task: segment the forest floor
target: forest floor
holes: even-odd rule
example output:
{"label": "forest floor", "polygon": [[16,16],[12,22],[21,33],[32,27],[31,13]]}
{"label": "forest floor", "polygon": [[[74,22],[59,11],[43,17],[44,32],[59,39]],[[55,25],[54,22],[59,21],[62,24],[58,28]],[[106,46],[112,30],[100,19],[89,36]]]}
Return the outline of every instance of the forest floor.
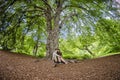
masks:
{"label": "forest floor", "polygon": [[120,80],[120,54],[114,55],[107,57],[105,57],[94,59],[80,61],[76,63],[60,64],[55,67],[54,66],[53,62],[51,60],[41,59],[33,57],[27,55],[14,53],[5,51],[0,51],[0,80]]}

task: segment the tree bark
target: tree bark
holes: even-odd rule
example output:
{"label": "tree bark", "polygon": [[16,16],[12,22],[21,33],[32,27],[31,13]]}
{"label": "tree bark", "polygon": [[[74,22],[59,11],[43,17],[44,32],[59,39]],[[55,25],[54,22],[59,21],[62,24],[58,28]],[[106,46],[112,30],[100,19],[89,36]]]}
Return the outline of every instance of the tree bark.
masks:
{"label": "tree bark", "polygon": [[[52,20],[48,19],[47,22],[47,34],[48,34],[47,38],[46,51],[47,49],[46,56],[47,58],[51,58],[52,56],[53,51],[54,53],[55,48],[59,48],[59,30],[60,32],[59,26],[59,22],[58,17],[54,19],[53,18],[54,22],[52,26]],[[47,18],[48,18],[48,17],[47,16]]]}
{"label": "tree bark", "polygon": [[55,14],[53,11],[52,12],[50,6],[47,7],[47,13],[45,14],[46,18],[47,26],[47,35],[48,33],[47,40],[46,48],[47,52],[46,50],[46,56],[47,58],[51,58],[52,56],[53,51],[54,53],[55,48],[59,48],[59,40],[60,26],[59,22],[60,20],[60,14],[62,10],[62,5],[64,1],[65,0],[58,0],[56,3],[57,6],[55,10]]}

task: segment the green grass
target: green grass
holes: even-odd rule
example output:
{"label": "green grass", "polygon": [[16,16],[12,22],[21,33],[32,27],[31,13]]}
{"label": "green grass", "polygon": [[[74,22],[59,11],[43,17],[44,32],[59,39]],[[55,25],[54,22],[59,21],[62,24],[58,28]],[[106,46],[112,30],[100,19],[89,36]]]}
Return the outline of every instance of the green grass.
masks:
{"label": "green grass", "polygon": [[120,54],[120,52],[116,52],[118,53],[101,53],[97,54],[94,56],[90,55],[89,53],[79,54],[65,54],[62,56],[66,59],[77,59],[81,60],[90,59],[102,57],[109,56],[113,55]]}

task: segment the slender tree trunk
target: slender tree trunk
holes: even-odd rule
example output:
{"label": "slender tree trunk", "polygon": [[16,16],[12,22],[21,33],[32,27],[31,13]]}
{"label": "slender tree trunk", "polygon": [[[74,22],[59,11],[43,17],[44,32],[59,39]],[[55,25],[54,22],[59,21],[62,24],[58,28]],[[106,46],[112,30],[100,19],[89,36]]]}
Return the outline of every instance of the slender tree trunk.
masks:
{"label": "slender tree trunk", "polygon": [[85,50],[87,50],[93,57],[94,55],[95,54],[91,51],[90,50],[87,46],[85,46]]}
{"label": "slender tree trunk", "polygon": [[33,55],[36,56],[37,56],[38,46],[38,39],[33,49]]}
{"label": "slender tree trunk", "polygon": [[[34,46],[33,51],[33,55],[36,56],[37,56],[37,55],[39,44],[40,37],[38,33],[37,38],[37,39]],[[39,27],[38,25],[38,32],[40,28]]]}

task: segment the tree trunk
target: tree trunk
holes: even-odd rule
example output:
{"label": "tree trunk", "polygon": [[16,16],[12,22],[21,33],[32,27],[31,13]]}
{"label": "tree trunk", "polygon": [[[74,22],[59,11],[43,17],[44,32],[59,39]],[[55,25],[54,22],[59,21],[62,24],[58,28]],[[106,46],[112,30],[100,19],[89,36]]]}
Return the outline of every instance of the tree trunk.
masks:
{"label": "tree trunk", "polygon": [[[62,8],[63,0],[58,0],[57,5],[57,7],[54,14],[51,10],[52,9],[48,7],[47,9],[47,13],[45,14],[46,18],[47,26],[47,34],[48,34],[47,38],[46,51],[47,49],[46,56],[48,58],[52,58],[52,53],[54,52],[55,48],[59,48],[59,40],[60,26],[59,28],[60,24],[59,23],[60,19],[60,15]],[[54,16],[51,15],[55,14],[54,15]]]}
{"label": "tree trunk", "polygon": [[33,51],[33,55],[36,56],[37,56],[38,46],[38,39],[34,46]]}
{"label": "tree trunk", "polygon": [[54,18],[53,21],[54,21],[52,26],[52,20],[50,21],[48,18],[47,25],[47,29],[48,27],[47,34],[48,34],[47,38],[46,51],[47,49],[46,56],[47,58],[51,58],[52,56],[53,51],[54,53],[55,48],[59,48],[59,34],[60,30],[59,25],[59,18],[60,20],[59,16],[58,16]]}
{"label": "tree trunk", "polygon": [[47,50],[46,55],[47,58],[51,58],[52,56],[53,51],[54,53],[55,48],[59,48],[59,31],[60,31],[58,22],[55,18],[54,24],[55,25],[51,27],[53,28],[50,28],[51,22],[50,24],[50,20],[47,24],[47,25],[49,28],[47,31],[48,37],[47,35],[47,39],[46,50]]}
{"label": "tree trunk", "polygon": [[54,53],[55,48],[59,48],[59,43],[58,45],[59,39],[59,35],[57,31],[59,30],[57,29],[53,29],[53,30],[49,32],[47,40],[47,44],[46,45],[47,51],[46,56],[47,58],[51,58],[52,56],[53,51]]}
{"label": "tree trunk", "polygon": [[93,57],[94,55],[95,54],[91,51],[90,50],[87,46],[85,46],[85,50],[87,50]]}

